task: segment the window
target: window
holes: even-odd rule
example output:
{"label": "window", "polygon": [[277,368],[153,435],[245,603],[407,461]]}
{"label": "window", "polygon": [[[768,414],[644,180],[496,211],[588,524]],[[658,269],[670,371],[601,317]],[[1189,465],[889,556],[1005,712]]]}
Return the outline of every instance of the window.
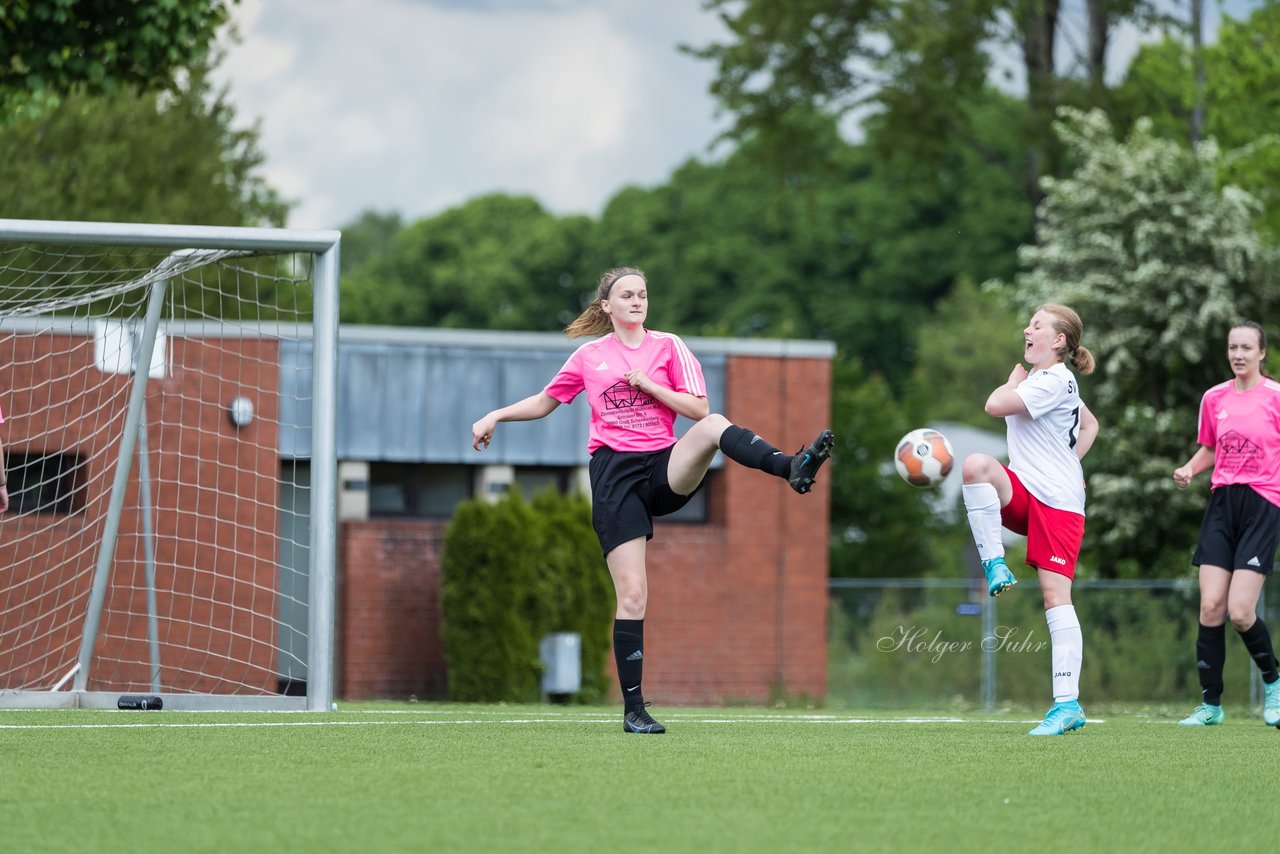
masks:
{"label": "window", "polygon": [[449,518],[457,504],[473,497],[473,467],[462,465],[445,465],[370,463],[369,511],[370,517],[406,517]]}
{"label": "window", "polygon": [[563,495],[568,491],[570,469],[565,468],[529,466],[516,466],[514,472],[514,483],[520,490],[523,497],[527,500],[550,487]]}
{"label": "window", "polygon": [[[474,497],[481,467],[456,464],[423,464],[374,462],[369,465],[369,517],[374,518],[399,517],[449,519],[459,504]],[[527,501],[548,488],[553,488],[561,494],[568,494],[574,482],[572,467],[514,466],[512,475],[514,483]],[[717,472],[709,472],[705,486],[678,512],[659,518],[661,522],[702,524],[709,520],[709,494]],[[493,485],[501,492],[505,492],[506,482]]]}
{"label": "window", "polygon": [[83,458],[76,453],[9,452],[6,461],[8,485],[11,505],[10,512],[18,514],[48,513],[69,514],[83,511],[85,500],[83,486]]}

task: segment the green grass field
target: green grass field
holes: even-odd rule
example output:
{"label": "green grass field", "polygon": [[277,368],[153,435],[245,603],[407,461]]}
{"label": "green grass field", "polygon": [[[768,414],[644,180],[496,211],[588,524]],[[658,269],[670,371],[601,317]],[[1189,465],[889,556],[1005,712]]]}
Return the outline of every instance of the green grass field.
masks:
{"label": "green grass field", "polygon": [[956,715],[654,708],[670,731],[664,736],[625,735],[617,708],[349,703],[333,714],[74,711],[0,711],[0,849],[7,851],[590,851],[1119,851],[1274,850],[1280,837],[1276,776],[1280,732],[1240,713],[1218,728],[1191,730],[1172,725],[1183,712],[1092,714],[1086,730],[1057,738],[1026,738],[1039,714]]}

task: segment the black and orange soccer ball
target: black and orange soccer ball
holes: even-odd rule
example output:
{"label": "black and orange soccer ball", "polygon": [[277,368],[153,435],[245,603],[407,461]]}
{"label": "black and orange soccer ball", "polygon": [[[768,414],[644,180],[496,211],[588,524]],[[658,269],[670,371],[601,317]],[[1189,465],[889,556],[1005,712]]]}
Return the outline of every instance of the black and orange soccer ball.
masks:
{"label": "black and orange soccer ball", "polygon": [[921,487],[935,486],[943,481],[952,469],[954,461],[954,453],[949,442],[943,434],[931,428],[919,428],[908,432],[899,442],[895,452],[894,463],[899,474],[909,484]]}

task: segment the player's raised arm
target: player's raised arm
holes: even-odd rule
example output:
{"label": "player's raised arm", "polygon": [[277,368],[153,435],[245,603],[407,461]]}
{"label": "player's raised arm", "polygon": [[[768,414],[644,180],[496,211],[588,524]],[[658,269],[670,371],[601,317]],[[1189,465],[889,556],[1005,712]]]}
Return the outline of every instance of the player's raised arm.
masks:
{"label": "player's raised arm", "polygon": [[543,390],[533,395],[506,407],[491,411],[473,424],[472,429],[474,450],[484,450],[481,446],[488,447],[497,424],[506,421],[524,421],[537,420],[546,416],[561,404]]}

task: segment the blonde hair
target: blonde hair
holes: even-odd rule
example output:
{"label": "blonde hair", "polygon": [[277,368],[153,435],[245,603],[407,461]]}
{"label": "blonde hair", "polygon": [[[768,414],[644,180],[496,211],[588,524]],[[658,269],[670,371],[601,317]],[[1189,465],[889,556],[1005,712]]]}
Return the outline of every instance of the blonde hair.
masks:
{"label": "blonde hair", "polygon": [[564,331],[565,335],[570,338],[590,336],[601,336],[613,330],[612,318],[603,311],[601,303],[607,299],[613,284],[621,278],[628,275],[636,275],[645,280],[647,285],[647,279],[642,271],[634,267],[616,267],[605,271],[598,281],[596,297]]}
{"label": "blonde hair", "polygon": [[1065,305],[1049,303],[1039,306],[1036,311],[1044,311],[1054,318],[1053,327],[1055,332],[1063,334],[1065,338],[1065,348],[1057,353],[1081,374],[1086,375],[1094,371],[1096,364],[1093,354],[1079,343],[1084,329],[1082,320],[1076,312]]}

